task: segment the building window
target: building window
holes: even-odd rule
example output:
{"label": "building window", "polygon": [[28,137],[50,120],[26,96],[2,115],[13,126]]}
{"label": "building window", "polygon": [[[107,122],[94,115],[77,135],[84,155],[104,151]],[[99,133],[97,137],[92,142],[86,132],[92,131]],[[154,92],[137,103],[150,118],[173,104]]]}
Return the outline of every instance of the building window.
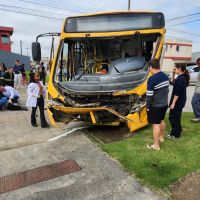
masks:
{"label": "building window", "polygon": [[180,46],[176,46],[176,51],[179,52],[180,50]]}
{"label": "building window", "polygon": [[8,36],[6,35],[1,35],[1,42],[4,44],[9,44],[10,42],[10,40]]}

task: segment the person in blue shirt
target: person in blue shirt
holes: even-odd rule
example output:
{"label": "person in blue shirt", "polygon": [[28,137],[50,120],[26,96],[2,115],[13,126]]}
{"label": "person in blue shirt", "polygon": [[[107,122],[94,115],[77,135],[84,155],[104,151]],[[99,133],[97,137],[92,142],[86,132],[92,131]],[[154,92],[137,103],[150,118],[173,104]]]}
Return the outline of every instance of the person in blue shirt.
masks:
{"label": "person in blue shirt", "polygon": [[177,64],[174,69],[175,74],[177,74],[178,75],[176,79],[172,82],[173,86],[173,89],[169,106],[170,108],[169,119],[171,126],[171,131],[170,135],[167,136],[170,138],[179,138],[181,134],[182,130],[181,123],[181,119],[182,111],[185,105],[187,97],[186,92],[186,88],[188,87],[190,78],[188,71],[186,69],[185,65],[181,64]]}
{"label": "person in blue shirt", "polygon": [[149,62],[149,71],[153,74],[148,80],[147,84],[146,101],[147,114],[148,122],[153,125],[153,130],[154,144],[150,145],[146,145],[149,149],[160,150],[160,141],[163,142],[164,140],[165,124],[164,120],[165,116],[168,106],[168,98],[169,84],[169,80],[166,74],[161,71],[160,66],[159,60],[155,59],[151,59]]}

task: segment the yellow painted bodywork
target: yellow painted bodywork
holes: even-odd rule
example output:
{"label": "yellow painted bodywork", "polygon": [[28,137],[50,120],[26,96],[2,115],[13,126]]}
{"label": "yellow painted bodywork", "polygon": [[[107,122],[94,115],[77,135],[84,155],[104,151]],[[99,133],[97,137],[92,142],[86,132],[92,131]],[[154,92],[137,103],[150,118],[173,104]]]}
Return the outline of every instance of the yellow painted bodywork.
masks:
{"label": "yellow painted bodywork", "polygon": [[90,116],[93,124],[96,124],[97,122],[94,114],[91,110],[90,112]]}
{"label": "yellow painted bodywork", "polygon": [[[49,105],[49,107],[53,107],[55,109],[65,113],[72,114],[76,113],[77,114],[89,114],[91,119],[91,123],[86,122],[86,124],[91,125],[105,125],[118,126],[122,122],[126,122],[131,132],[133,132],[141,128],[146,126],[148,124],[147,120],[146,107],[138,112],[124,116],[121,114],[110,108],[104,107],[76,108],[78,107],[68,107],[57,105]],[[87,34],[87,37],[104,37],[125,36],[132,35],[136,33],[145,34],[160,33],[161,39],[159,46],[156,51],[154,57],[155,58],[159,59],[161,55],[164,42],[164,36],[166,31],[165,28],[159,29],[155,29],[131,31],[112,32],[90,33],[88,36],[88,33],[64,33],[64,22],[60,37],[60,42],[67,38],[81,38],[81,37],[85,38]],[[53,78],[56,62],[55,58],[52,63],[51,71],[49,79],[48,92],[53,99],[59,99],[64,103],[65,97],[61,95],[55,87],[53,83]],[[136,94],[140,96],[144,95],[146,93],[147,85],[147,78],[144,83],[137,87],[132,90],[124,91],[118,91],[113,93],[113,96],[120,96],[127,95]],[[104,122],[97,122],[94,113],[98,111],[110,112],[118,117],[118,121]],[[57,127],[56,123],[50,110],[48,109],[49,118],[53,126]],[[56,53],[56,59],[58,55],[59,46]],[[149,74],[148,78],[151,75]],[[129,12],[131,11],[126,11]]]}
{"label": "yellow painted bodywork", "polygon": [[148,125],[147,117],[146,108],[145,106],[140,112],[137,112],[133,114],[130,114],[126,117],[132,120],[132,122],[128,121],[127,124],[130,130],[130,132],[133,132],[139,129]]}
{"label": "yellow painted bodywork", "polygon": [[58,128],[57,122],[56,124],[54,117],[53,119],[53,114],[52,113],[49,109],[48,107],[47,111],[48,115],[51,125],[57,128]]}

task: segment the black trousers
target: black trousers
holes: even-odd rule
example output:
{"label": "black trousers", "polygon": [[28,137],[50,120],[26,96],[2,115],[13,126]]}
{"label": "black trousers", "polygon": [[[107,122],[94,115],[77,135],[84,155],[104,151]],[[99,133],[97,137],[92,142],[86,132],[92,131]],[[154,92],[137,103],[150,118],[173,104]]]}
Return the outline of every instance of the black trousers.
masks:
{"label": "black trousers", "polygon": [[40,81],[44,82],[43,83],[44,86],[45,84],[46,77],[45,74],[41,74],[40,77]]}
{"label": "black trousers", "polygon": [[170,109],[169,115],[169,119],[171,126],[172,130],[171,128],[171,135],[177,138],[179,138],[181,134],[182,131],[181,122],[182,109]]}
{"label": "black trousers", "polygon": [[37,98],[37,103],[36,107],[32,107],[31,120],[31,124],[34,125],[36,124],[36,113],[37,107],[39,107],[40,113],[41,126],[43,127],[47,124],[44,113],[44,100],[43,96],[40,96],[40,98]]}

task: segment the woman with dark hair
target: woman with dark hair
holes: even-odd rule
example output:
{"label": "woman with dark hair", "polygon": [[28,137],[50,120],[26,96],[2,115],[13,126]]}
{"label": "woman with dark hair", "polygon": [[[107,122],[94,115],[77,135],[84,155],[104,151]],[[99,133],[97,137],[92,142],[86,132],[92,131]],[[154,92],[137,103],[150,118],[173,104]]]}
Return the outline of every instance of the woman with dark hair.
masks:
{"label": "woman with dark hair", "polygon": [[27,102],[26,106],[28,107],[32,107],[31,119],[31,123],[33,127],[37,127],[36,118],[36,112],[38,106],[40,110],[40,114],[41,126],[43,128],[48,128],[49,126],[49,125],[46,121],[45,115],[44,112],[44,100],[45,92],[44,87],[41,81],[40,82],[40,77],[38,72],[34,73],[33,72],[30,76],[30,82],[28,86],[27,95],[28,95]]}
{"label": "woman with dark hair", "polygon": [[7,68],[5,64],[3,63],[1,63],[1,65],[3,69],[4,72],[8,71],[7,70]]}
{"label": "woman with dark hair", "polygon": [[14,75],[13,68],[11,67],[9,67],[7,71],[4,75],[5,83],[5,85],[10,86],[14,88]]}
{"label": "woman with dark hair", "polygon": [[41,62],[38,68],[38,71],[40,75],[40,81],[44,82],[43,83],[43,85],[45,85],[45,81],[46,73],[45,68],[43,64],[43,62]]}
{"label": "woman with dark hair", "polygon": [[186,92],[186,88],[188,87],[190,78],[188,71],[186,69],[185,65],[181,64],[177,64],[174,69],[175,74],[179,75],[178,76],[173,82],[172,80],[173,88],[173,89],[169,106],[170,108],[169,119],[171,126],[171,131],[170,135],[167,136],[170,138],[179,138],[181,134],[182,130],[181,123],[181,119],[182,111],[185,105],[187,97]]}

